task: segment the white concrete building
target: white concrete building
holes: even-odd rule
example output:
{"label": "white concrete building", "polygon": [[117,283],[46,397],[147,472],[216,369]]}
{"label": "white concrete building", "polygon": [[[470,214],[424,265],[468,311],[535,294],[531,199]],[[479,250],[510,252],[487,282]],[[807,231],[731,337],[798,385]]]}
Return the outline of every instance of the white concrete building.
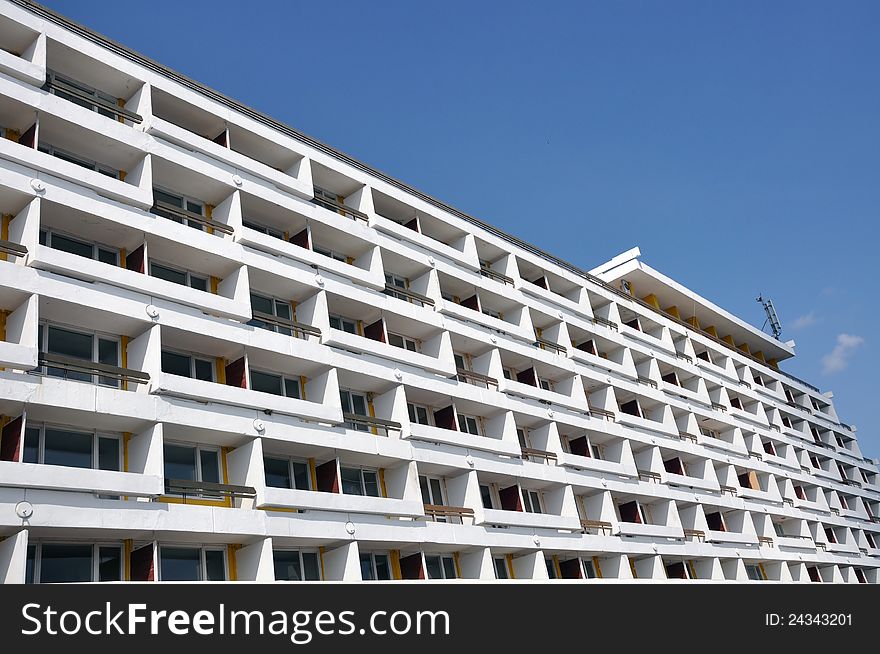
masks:
{"label": "white concrete building", "polygon": [[880,565],[880,491],[877,464],[861,455],[854,430],[839,421],[830,396],[780,370],[794,350],[643,264],[634,249],[588,274],[27,1],[3,0],[0,4],[0,518],[0,581],[17,582],[141,580],[580,579],[877,582]]}

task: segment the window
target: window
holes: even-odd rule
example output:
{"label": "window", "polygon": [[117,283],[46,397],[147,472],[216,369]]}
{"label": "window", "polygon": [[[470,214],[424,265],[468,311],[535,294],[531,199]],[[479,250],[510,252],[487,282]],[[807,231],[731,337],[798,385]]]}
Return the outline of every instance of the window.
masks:
{"label": "window", "polygon": [[39,151],[76,165],[83,167],[109,177],[116,179],[120,177],[119,171],[109,166],[104,165],[45,143],[39,143]]}
{"label": "window", "polygon": [[[366,417],[369,416],[368,401],[365,394],[347,390],[340,390],[340,398],[343,413],[348,413]],[[356,422],[344,422],[346,428],[359,431],[369,431],[370,427],[368,425]]]}
{"label": "window", "polygon": [[716,431],[709,428],[700,426],[699,430],[702,435],[707,437],[716,439],[720,439],[720,434]]}
{"label": "window", "polygon": [[[119,343],[118,338],[98,334],[75,331],[54,325],[43,324],[38,332],[39,342],[38,347],[41,352],[82,360],[88,362],[95,362],[115,366],[119,366]],[[89,382],[119,388],[119,381],[113,378],[49,366],[44,369],[47,375],[72,380]]]}
{"label": "window", "polygon": [[263,321],[256,317],[257,312],[285,320],[293,320],[291,303],[282,300],[251,293],[250,298],[252,311],[256,316],[246,324],[286,335],[292,335],[292,329]]}
{"label": "window", "polygon": [[743,406],[741,400],[737,397],[730,397],[730,403],[733,408],[737,408],[738,409],[743,410]]}
{"label": "window", "polygon": [[423,425],[430,425],[430,412],[426,406],[409,403],[407,405],[410,422]]}
{"label": "window", "polygon": [[479,486],[483,508],[488,509],[493,509],[495,505],[493,497],[492,489],[490,485],[480,484]]}
{"label": "window", "polygon": [[210,382],[214,382],[214,363],[211,359],[185,354],[163,349],[161,353],[161,367],[163,372],[166,373]]}
{"label": "window", "polygon": [[784,537],[786,536],[783,524],[779,522],[772,522],[774,530],[777,537]]}
{"label": "window", "polygon": [[348,258],[346,255],[321,246],[313,243],[313,251],[317,253],[335,260],[346,263],[348,262]]}
{"label": "window", "polygon": [[538,377],[538,386],[542,389],[548,391],[553,391],[554,387],[553,382],[547,379],[542,378]]}
{"label": "window", "polygon": [[865,531],[863,532],[866,541],[870,549],[877,549],[876,542],[874,536],[869,532]]}
{"label": "window", "polygon": [[[87,85],[52,71],[48,71],[48,76],[50,83],[56,80],[79,91],[85,95],[92,96],[97,100],[100,99],[113,105],[117,105],[117,99],[105,93],[95,89]],[[116,115],[112,112],[104,108],[97,104],[76,96],[67,93],[62,90],[55,88],[51,88],[50,92],[61,98],[110,118],[116,119]]]}
{"label": "window", "polygon": [[791,429],[792,425],[791,421],[787,416],[783,415],[782,417],[781,415],[781,421],[783,425],[787,428]]}
{"label": "window", "polygon": [[275,581],[321,581],[321,571],[318,552],[304,552],[296,550],[273,550]]}
{"label": "window", "polygon": [[712,359],[708,350],[705,350],[700,352],[696,352],[696,357],[710,363],[712,363]]}
{"label": "window", "polygon": [[507,579],[511,577],[509,577],[506,559],[503,557],[494,557],[493,561],[496,579]]}
{"label": "window", "polygon": [[[422,498],[424,504],[428,505],[445,506],[443,487],[443,479],[436,477],[429,477],[424,475],[420,475],[419,480]],[[445,521],[444,516],[439,516],[437,521]]]}
{"label": "window", "polygon": [[510,368],[506,367],[502,369],[502,373],[505,379],[510,380],[516,380],[516,372]]}
{"label": "window", "polygon": [[159,551],[159,580],[164,581],[227,581],[225,553],[224,549],[168,546],[160,546]]}
{"label": "window", "polygon": [[153,191],[154,205],[151,210],[154,214],[173,221],[199,230],[204,232],[204,226],[196,220],[184,218],[172,211],[158,206],[160,202],[174,208],[202,216],[205,216],[205,207],[203,202],[154,187]]}
{"label": "window", "polygon": [[593,562],[588,560],[582,560],[582,565],[585,577],[589,579],[596,578],[598,577],[595,567]]}
{"label": "window", "polygon": [[824,529],[827,541],[830,544],[837,544],[838,542],[834,529],[829,527],[825,527]]}
{"label": "window", "polygon": [[547,570],[548,578],[551,579],[556,579],[558,578],[555,564],[552,558],[545,558],[545,565]]}
{"label": "window", "polygon": [[242,220],[243,227],[248,228],[273,237],[279,239],[284,240],[284,235],[282,231],[255,223],[248,220]]}
{"label": "window", "polygon": [[218,448],[210,446],[164,443],[164,464],[166,483],[170,480],[178,480],[199,482],[220,483],[221,479],[220,452]]}
{"label": "window", "polygon": [[776,455],[776,451],[774,445],[771,441],[763,441],[762,445],[765,453],[771,455]]}
{"label": "window", "polygon": [[464,354],[454,353],[454,360],[457,370],[461,370],[470,371],[470,367],[468,365],[468,356]]}
{"label": "window", "polygon": [[379,483],[379,479],[377,471],[358,468],[344,467],[340,467],[342,490],[343,494],[376,497],[381,497]]}
{"label": "window", "polygon": [[361,553],[360,558],[362,580],[366,581],[371,580],[391,580],[391,570],[388,555],[384,554],[366,553]]}
{"label": "window", "polygon": [[120,471],[122,467],[122,455],[121,438],[117,435],[42,425],[38,426],[28,425],[25,430],[23,462],[30,463],[102,470]]}
{"label": "window", "polygon": [[424,560],[428,579],[457,579],[455,562],[453,556],[441,556],[425,555]]}
{"label": "window", "polygon": [[493,309],[485,307],[482,307],[482,312],[483,314],[500,320],[503,319],[501,313]]}
{"label": "window", "polygon": [[264,456],[264,465],[266,485],[270,487],[303,490],[311,490],[311,476],[308,463],[293,459]]}
{"label": "window", "polygon": [[520,446],[523,449],[528,449],[531,447],[528,432],[525,428],[517,428],[516,431]]}
{"label": "window", "polygon": [[407,337],[389,332],[388,335],[388,343],[393,346],[413,352],[418,352],[418,347],[416,341]]}
{"label": "window", "polygon": [[122,546],[113,544],[81,544],[38,543],[27,546],[26,583],[57,583],[121,581],[123,577],[123,563]]}
{"label": "window", "polygon": [[329,315],[329,321],[330,327],[336,329],[349,333],[354,334],[358,333],[356,321],[336,315]]}
{"label": "window", "polygon": [[150,264],[150,275],[157,278],[177,284],[189,287],[199,291],[208,292],[209,288],[209,282],[207,277],[196,274],[151,261]]}
{"label": "window", "polygon": [[50,230],[40,230],[39,239],[40,244],[51,248],[116,266],[118,265],[118,250],[72,237]]}
{"label": "window", "polygon": [[755,581],[761,581],[766,579],[763,570],[759,564],[745,564],[746,573],[749,579]]}
{"label": "window", "polygon": [[536,491],[524,489],[521,489],[522,500],[523,502],[523,507],[526,512],[539,514],[543,513],[540,493]]}
{"label": "window", "polygon": [[480,435],[479,422],[477,417],[462,414],[458,414],[457,418],[458,420],[458,427],[461,432],[479,436]]}
{"label": "window", "polygon": [[250,390],[296,399],[301,399],[301,389],[300,380],[283,375],[253,370],[251,368],[250,373]]}
{"label": "window", "polygon": [[339,196],[336,193],[318,186],[314,186],[314,195],[316,200],[321,201],[328,202],[333,205],[340,204]]}
{"label": "window", "polygon": [[797,498],[801,500],[807,500],[807,498],[803,486],[794,486],[794,491]]}

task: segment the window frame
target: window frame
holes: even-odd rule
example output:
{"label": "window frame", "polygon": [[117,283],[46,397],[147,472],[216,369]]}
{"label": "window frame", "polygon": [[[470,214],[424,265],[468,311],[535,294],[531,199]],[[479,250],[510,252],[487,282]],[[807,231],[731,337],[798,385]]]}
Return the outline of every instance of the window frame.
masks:
{"label": "window frame", "polygon": [[[55,465],[85,470],[106,470],[100,467],[100,439],[115,440],[118,444],[118,458],[116,472],[123,472],[124,463],[123,438],[122,434],[98,430],[85,429],[77,427],[44,422],[32,423],[28,421],[24,428],[22,462],[40,465]],[[89,468],[81,468],[77,466],[66,466],[62,464],[45,464],[45,435],[46,429],[79,433],[83,435],[87,434],[92,436],[91,464]],[[36,462],[24,460],[27,437],[27,430],[35,429],[39,431]]]}
{"label": "window frame", "polygon": [[[156,214],[154,210],[164,211],[157,206],[156,191],[166,195],[180,200],[180,205],[175,208],[197,214],[206,219],[206,207],[208,203],[193,197],[173,191],[161,186],[153,185],[152,189],[153,199],[153,205],[151,212],[161,217],[183,225],[203,232],[207,229],[200,223],[185,218],[175,217],[170,217],[163,214]],[[191,206],[199,206],[199,211],[194,210]]]}
{"label": "window frame", "polygon": [[[92,353],[88,363],[100,363],[100,340],[116,343],[116,361],[112,365],[119,367],[121,363],[121,337],[119,336],[99,331],[90,331],[51,321],[41,321],[38,325],[38,343],[40,352],[46,354],[57,354],[61,356],[69,356],[62,353],[49,351],[49,330],[53,328],[82,336],[90,336],[92,340]],[[49,365],[43,365],[38,368],[43,375],[60,378],[66,381],[80,381],[111,388],[121,388],[121,380],[107,378],[100,374],[76,372],[63,370]],[[90,380],[80,379],[69,375],[88,375]],[[52,374],[48,370],[62,370],[62,375]]]}
{"label": "window frame", "polygon": [[520,495],[524,513],[543,514],[545,513],[543,503],[543,494],[541,491],[537,491],[520,486]]}
{"label": "window frame", "polygon": [[[303,399],[303,385],[301,376],[293,377],[284,374],[262,369],[254,369],[249,367],[248,372],[248,390],[265,393],[290,399]],[[262,391],[254,389],[252,376],[254,373],[278,378],[282,392],[279,394],[272,393],[268,391]],[[297,390],[297,396],[288,395],[287,381],[294,383]]]}
{"label": "window frame", "polygon": [[[323,568],[320,551],[308,549],[286,548],[273,548],[273,577],[276,582],[321,581],[324,581]],[[296,553],[298,557],[301,575],[303,578],[299,580],[285,579],[278,579],[276,573],[276,564],[275,556],[276,552],[285,553]],[[306,579],[306,567],[304,563],[304,555],[314,555],[316,558],[318,577],[317,579]]]}
{"label": "window frame", "polygon": [[[254,297],[270,302],[272,306],[272,311],[268,314],[278,319],[294,321],[294,309],[290,302],[277,297],[255,292],[251,290],[249,293],[249,300],[252,312],[253,314]],[[258,318],[252,317],[248,325],[289,336],[294,335],[294,331],[290,328],[264,322]],[[279,306],[284,306],[289,315],[283,316],[279,315],[278,310]]]}
{"label": "window frame", "polygon": [[[228,555],[228,550],[226,546],[206,545],[178,544],[174,543],[163,543],[158,545],[157,550],[156,580],[160,582],[166,581],[162,579],[162,553],[164,549],[197,550],[199,553],[199,567],[200,577],[199,582],[213,581],[230,582]],[[224,572],[224,580],[211,580],[207,579],[207,567],[206,554],[208,551],[217,552],[221,552]],[[168,580],[173,584],[176,580]],[[178,583],[187,583],[185,582],[175,582]]]}
{"label": "window frame", "polygon": [[[193,481],[201,483],[213,483],[205,480],[202,468],[202,452],[211,452],[217,455],[218,483],[225,483],[224,478],[222,454],[222,448],[218,446],[174,440],[165,440],[163,443],[163,469],[165,462],[165,453],[164,448],[167,446],[183,447],[190,448],[195,450],[195,475],[197,478]],[[182,493],[168,493],[166,490],[162,495],[173,497],[179,497],[185,495]],[[167,472],[164,477],[167,481]]]}
{"label": "window frame", "polygon": [[[384,498],[381,480],[378,468],[374,468],[358,466],[344,465],[340,462],[339,466],[340,492],[344,495],[367,497]],[[357,471],[358,473],[360,488],[361,493],[349,493],[345,492],[343,476],[345,470],[350,471]],[[367,482],[365,477],[365,473],[375,475],[375,486],[377,491],[377,495],[371,495],[366,492],[367,488]]]}
{"label": "window frame", "polygon": [[[273,486],[269,485],[267,479],[265,482],[267,487],[274,488],[286,488],[289,490],[306,490],[310,491],[315,490],[313,487],[312,472],[308,460],[301,459],[296,457],[283,456],[263,453],[264,465],[264,479],[266,475],[265,466],[265,460],[269,459],[286,462],[288,467],[288,473],[292,486],[288,487]],[[294,463],[302,464],[306,466],[307,473],[306,477],[307,481],[307,488],[300,488],[296,486],[296,475],[294,469]]]}
{"label": "window frame", "polygon": [[39,231],[39,242],[46,247],[77,256],[81,256],[67,250],[63,250],[52,245],[53,237],[57,236],[92,248],[92,254],[88,258],[91,260],[106,264],[109,262],[100,260],[100,254],[102,251],[112,254],[115,260],[113,264],[107,264],[119,267],[120,256],[119,249],[111,247],[96,241],[90,241],[54,228],[48,227],[41,227]]}
{"label": "window frame", "polygon": [[[359,566],[361,570],[361,575],[362,581],[386,581],[394,579],[393,571],[391,567],[391,558],[390,553],[360,552],[359,559]],[[388,579],[380,579],[378,573],[377,557],[383,557],[388,571]],[[365,557],[369,557],[371,569],[371,578],[367,579],[363,579],[363,565]]]}
{"label": "window frame", "polygon": [[[428,580],[451,580],[459,578],[454,556],[441,554],[424,554],[423,552],[425,575]],[[438,560],[441,577],[430,577],[428,562],[429,558]],[[449,576],[446,563],[451,561],[452,576]]]}
{"label": "window frame", "polygon": [[[459,432],[474,436],[483,436],[479,417],[466,414],[458,413],[456,410],[456,419]],[[472,420],[476,430],[476,434],[468,429],[462,429],[462,420],[464,420],[464,424],[469,427],[468,420]]]}
{"label": "window frame", "polygon": [[[34,553],[32,567],[30,574],[30,580],[26,579],[25,584],[72,583],[111,583],[125,580],[125,552],[123,543],[104,540],[88,543],[72,541],[38,541],[27,544],[26,560],[29,564],[31,557],[31,547]],[[40,579],[42,570],[42,550],[44,545],[53,546],[90,546],[92,550],[91,555],[91,580],[83,582],[45,582]],[[119,549],[119,578],[104,581],[100,580],[101,565],[100,556],[100,548],[112,548]]]}
{"label": "window frame", "polygon": [[[216,360],[212,357],[206,355],[180,350],[174,348],[162,347],[160,350],[160,360],[162,354],[166,352],[171,354],[188,358],[190,371],[189,379],[201,381],[209,381],[213,383],[217,383]],[[196,360],[210,364],[211,376],[211,380],[205,380],[196,376]],[[163,374],[177,374],[168,372],[162,370]]]}
{"label": "window frame", "polygon": [[[361,335],[358,329],[358,323],[359,321],[345,317],[341,315],[332,313],[328,315],[328,320],[331,329],[336,329],[343,332],[357,335]],[[344,328],[346,324],[350,324],[352,328],[352,332]],[[336,327],[331,323],[335,320],[338,320],[340,326]]]}
{"label": "window frame", "polygon": [[53,157],[98,173],[113,179],[120,180],[120,171],[106,164],[101,163],[59,147],[41,141],[38,145],[38,151]]}
{"label": "window frame", "polygon": [[[394,347],[413,353],[420,353],[419,341],[395,332],[387,332],[388,344]],[[392,338],[399,338],[401,341],[401,345],[392,344]],[[408,347],[410,343],[413,347]]]}
{"label": "window frame", "polygon": [[[411,424],[418,424],[428,426],[432,426],[432,411],[425,405],[409,402],[407,402],[408,417]],[[425,415],[425,422],[418,421],[418,411],[420,410],[424,411]],[[412,419],[415,414],[416,420]]]}
{"label": "window frame", "polygon": [[[211,276],[193,272],[187,269],[180,268],[172,264],[169,264],[163,261],[150,258],[149,262],[148,276],[170,283],[186,287],[194,290],[211,294]],[[181,284],[177,282],[155,275],[153,271],[154,265],[172,272],[185,275],[185,283]],[[193,280],[204,280],[205,284],[205,289],[200,288],[192,285]]]}

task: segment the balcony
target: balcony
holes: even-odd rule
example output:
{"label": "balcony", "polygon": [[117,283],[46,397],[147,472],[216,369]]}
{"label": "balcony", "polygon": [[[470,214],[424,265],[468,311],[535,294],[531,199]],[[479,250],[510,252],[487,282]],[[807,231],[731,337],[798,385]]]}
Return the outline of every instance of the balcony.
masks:
{"label": "balcony", "polygon": [[0,487],[50,490],[92,494],[98,496],[117,497],[121,496],[155,498],[163,493],[163,482],[160,476],[130,472],[123,472],[43,464],[0,461]]}
{"label": "balcony", "polygon": [[60,374],[52,372],[53,376],[61,376],[66,377],[68,373],[89,375],[93,383],[97,380],[102,384],[107,385],[108,381],[136,384],[147,384],[150,380],[150,376],[145,372],[123,368],[103,363],[93,362],[52,353],[41,353],[38,360],[38,366],[64,372]]}
{"label": "balcony", "polygon": [[324,208],[357,221],[361,221],[365,223],[369,223],[369,217],[364,213],[358,210],[334,200],[330,199],[329,197],[316,195],[311,201],[316,205]]}
{"label": "balcony", "polygon": [[201,214],[181,208],[167,202],[156,200],[152,208],[151,212],[157,215],[187,224],[194,223],[207,228],[209,233],[218,233],[228,235],[235,233],[233,228],[222,223],[211,220]]}
{"label": "balcony", "polygon": [[62,97],[71,98],[78,104],[83,103],[96,107],[96,111],[109,115],[117,119],[122,118],[136,124],[142,123],[143,119],[140,115],[102,97],[94,92],[90,93],[62,78],[56,75],[50,75],[44,89]]}
{"label": "balcony", "polygon": [[484,265],[480,265],[480,274],[485,277],[513,287],[514,285],[514,280],[510,277],[494,270]]}
{"label": "balcony", "polygon": [[455,377],[458,381],[466,383],[486,389],[493,388],[498,391],[498,380],[492,377],[471,371],[461,368],[457,368]]}
{"label": "balcony", "polygon": [[0,253],[2,253],[14,257],[26,257],[28,253],[28,249],[25,246],[5,240],[0,240]]}
{"label": "balcony", "polygon": [[416,292],[386,283],[383,291],[386,295],[400,299],[404,301],[409,302],[418,306],[428,306],[433,307],[435,304],[434,300],[429,297]]}
{"label": "balcony", "polygon": [[380,433],[388,436],[391,431],[400,433],[402,427],[401,423],[395,421],[363,415],[355,413],[343,412],[343,419],[347,425],[354,425],[354,430],[365,431],[358,427],[362,427],[374,433]]}
{"label": "balcony", "polygon": [[513,527],[538,528],[556,530],[569,530],[574,532],[582,530],[579,518],[546,513],[533,513],[525,511],[521,511],[498,509],[484,509],[482,524],[499,525]]}
{"label": "balcony", "polygon": [[201,498],[207,496],[234,499],[252,499],[256,497],[255,487],[211,482],[175,479],[165,479],[165,494],[180,496],[185,504],[188,497]]}
{"label": "balcony", "polygon": [[292,331],[294,335],[303,338],[310,336],[320,337],[322,333],[320,329],[297,321],[253,310],[252,314],[254,320],[286,330]]}
{"label": "balcony", "polygon": [[436,522],[448,522],[452,520],[457,522],[463,524],[464,518],[470,518],[473,522],[475,514],[473,509],[465,507],[457,507],[441,505],[423,504],[424,512],[427,519]]}
{"label": "balcony", "polygon": [[611,522],[595,520],[580,519],[581,526],[584,533],[591,533],[596,532],[597,535],[610,536],[612,535],[613,526]]}

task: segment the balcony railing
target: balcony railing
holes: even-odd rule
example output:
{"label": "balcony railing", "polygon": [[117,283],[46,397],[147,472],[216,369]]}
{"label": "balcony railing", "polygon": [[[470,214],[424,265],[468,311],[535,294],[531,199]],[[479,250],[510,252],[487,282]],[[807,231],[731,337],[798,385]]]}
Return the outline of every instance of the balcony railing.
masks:
{"label": "balcony railing", "polygon": [[580,522],[582,530],[585,532],[589,530],[595,530],[601,532],[602,535],[611,535],[613,525],[606,521],[582,519]]}
{"label": "balcony railing", "polygon": [[140,123],[144,120],[139,114],[125,109],[104,99],[88,93],[57,78],[52,76],[44,88],[62,92],[67,95],[73,96],[107,111],[114,114],[118,118],[120,117],[125,118],[135,123]]}
{"label": "balcony railing", "polygon": [[601,408],[589,407],[588,411],[591,417],[601,417],[613,422],[617,418],[614,412]]}
{"label": "balcony railing", "polygon": [[751,458],[755,458],[757,460],[762,461],[763,457],[761,453],[755,452],[750,452],[749,455]]}
{"label": "balcony railing", "polygon": [[184,500],[189,496],[194,497],[205,497],[240,498],[251,499],[257,496],[254,487],[210,482],[173,479],[166,479],[165,484],[165,494],[183,496]]}
{"label": "balcony railing", "polygon": [[794,508],[794,502],[792,499],[788,498],[783,498],[783,505],[786,505],[792,508]]}
{"label": "balcony railing", "polygon": [[841,480],[841,483],[847,485],[860,488],[862,487],[862,484],[856,480],[846,478]]}
{"label": "balcony railing", "polygon": [[603,325],[604,326],[615,331],[619,331],[619,327],[618,324],[610,320],[597,316],[593,316],[592,321],[595,324]]}
{"label": "balcony railing", "polygon": [[386,432],[393,431],[400,431],[402,427],[401,423],[394,421],[347,412],[343,412],[343,418],[345,422],[350,424],[366,426],[372,429],[381,429]]}
{"label": "balcony railing", "polygon": [[763,536],[759,536],[758,539],[759,545],[766,545],[770,547],[774,547],[774,541],[772,537]]}
{"label": "balcony railing", "polygon": [[72,372],[96,375],[103,379],[110,379],[138,384],[149,382],[150,378],[148,373],[141,371],[124,368],[112,365],[84,360],[51,353],[41,353],[38,361],[40,368],[44,367]]}
{"label": "balcony railing", "polygon": [[694,538],[700,542],[705,542],[705,532],[701,530],[693,529],[683,529],[685,538]]}
{"label": "balcony railing", "polygon": [[639,376],[637,379],[638,383],[657,389],[658,385],[655,381],[646,377]]}
{"label": "balcony railing", "polygon": [[317,205],[335,212],[340,212],[344,215],[354,220],[359,220],[364,222],[368,222],[368,217],[365,213],[343,204],[321,197],[313,197],[312,202]]}
{"label": "balcony railing", "polygon": [[3,253],[17,257],[25,257],[29,252],[25,246],[5,240],[0,240],[0,253]]}
{"label": "balcony railing", "polygon": [[523,459],[530,460],[533,458],[541,459],[548,462],[557,460],[557,455],[550,451],[523,447],[521,450]]}
{"label": "balcony railing", "polygon": [[322,331],[318,328],[281,317],[275,316],[257,311],[252,312],[253,319],[279,327],[289,329],[305,337],[310,335],[320,337]]}
{"label": "balcony railing", "polygon": [[212,221],[202,215],[173,205],[162,201],[156,201],[151,210],[155,214],[157,210],[171,214],[182,220],[190,221],[212,229],[216,232],[231,235],[234,233],[233,228],[222,223]]}
{"label": "balcony railing", "polygon": [[514,280],[510,277],[486,267],[481,266],[480,271],[481,275],[507,285],[514,286]]}
{"label": "balcony railing", "polygon": [[729,494],[732,496],[737,496],[738,492],[736,487],[724,485],[720,485],[720,490],[721,494]]}
{"label": "balcony railing", "polygon": [[456,377],[459,381],[471,384],[472,385],[488,388],[493,385],[497,391],[498,385],[498,380],[489,376],[474,372],[459,368],[456,371]]}
{"label": "balcony railing", "polygon": [[686,440],[690,441],[695,444],[698,442],[697,436],[683,431],[679,431],[679,436],[680,440]]}
{"label": "balcony railing", "polygon": [[428,504],[424,504],[424,512],[426,517],[436,522],[438,518],[457,518],[463,521],[464,517],[474,518],[474,510],[470,508]]}
{"label": "balcony railing", "polygon": [[563,356],[567,353],[567,349],[563,346],[541,338],[537,338],[533,345],[543,350],[551,351],[557,354],[563,355]]}
{"label": "balcony railing", "polygon": [[387,295],[415,304],[425,305],[434,307],[435,301],[429,297],[410,290],[398,287],[387,283],[383,292]]}
{"label": "balcony railing", "polygon": [[723,404],[716,402],[713,401],[711,404],[712,408],[715,410],[727,413],[727,409]]}
{"label": "balcony railing", "polygon": [[651,481],[657,483],[661,483],[661,478],[660,474],[652,471],[647,471],[639,470],[638,475],[639,479],[643,481]]}
{"label": "balcony railing", "polygon": [[693,363],[693,358],[690,356],[684,353],[680,352],[676,352],[676,358],[681,359],[689,363]]}

